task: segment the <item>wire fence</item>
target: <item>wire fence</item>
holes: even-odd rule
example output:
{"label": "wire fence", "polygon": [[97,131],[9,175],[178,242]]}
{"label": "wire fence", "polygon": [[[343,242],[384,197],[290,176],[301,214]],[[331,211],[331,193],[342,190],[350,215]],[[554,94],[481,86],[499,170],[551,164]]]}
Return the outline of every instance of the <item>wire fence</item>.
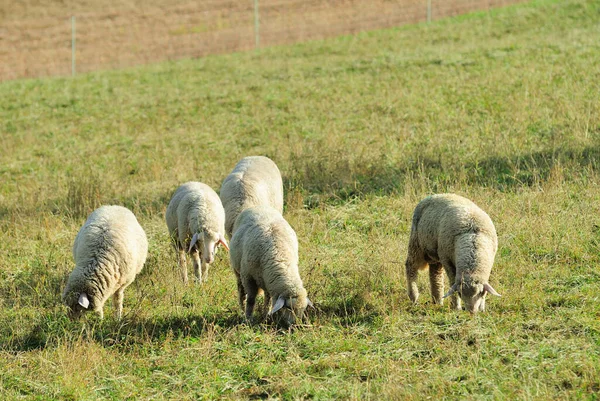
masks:
{"label": "wire fence", "polygon": [[50,18],[29,19],[5,22],[0,28],[0,81],[22,78],[68,75],[103,69],[116,69],[142,64],[222,53],[328,37],[431,20],[518,3],[525,0],[206,0],[165,8],[145,9],[141,12],[111,10],[103,13],[82,13],[62,19]]}

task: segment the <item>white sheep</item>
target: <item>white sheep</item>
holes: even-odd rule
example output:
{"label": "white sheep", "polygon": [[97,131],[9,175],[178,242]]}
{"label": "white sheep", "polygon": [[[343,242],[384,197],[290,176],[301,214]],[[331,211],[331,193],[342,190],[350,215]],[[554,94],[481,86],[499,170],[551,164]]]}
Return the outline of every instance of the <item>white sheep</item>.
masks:
{"label": "white sheep", "polygon": [[62,297],[65,304],[70,308],[69,315],[74,319],[79,317],[83,312],[94,310],[103,319],[103,307],[106,300],[112,295],[117,319],[122,317],[124,291],[134,280],[136,276],[142,269],[147,256],[148,246],[146,235],[133,213],[125,207],[119,206],[103,206],[92,212],[78,233],[74,241],[73,252],[75,267],[68,279]]}
{"label": "white sheep", "polygon": [[298,267],[298,242],[295,232],[278,211],[268,206],[259,206],[246,209],[236,219],[234,233],[230,243],[231,247],[230,253],[231,265],[237,279],[239,304],[243,312],[245,300],[245,317],[250,320],[254,309],[256,297],[260,288],[264,291],[265,305],[271,300],[271,309],[268,313],[269,317],[279,311],[277,316],[279,323],[288,326],[295,323],[296,318],[302,318],[307,306],[312,306],[299,274]]}
{"label": "white sheep", "polygon": [[171,238],[176,249],[179,253],[179,265],[183,282],[188,282],[185,252],[190,254],[193,261],[195,276],[200,283],[207,280],[209,264],[213,262],[218,245],[220,244],[229,249],[224,236],[225,213],[219,197],[214,190],[207,185],[199,182],[187,182],[177,188],[166,210],[166,221]]}
{"label": "white sheep", "polygon": [[[453,308],[461,309],[461,298],[465,305],[466,309],[472,312],[484,311],[486,294],[499,295],[488,282],[497,249],[497,236],[493,222],[487,214],[470,200],[454,194],[436,194],[423,199],[416,207],[413,216],[406,263],[406,273],[409,298],[415,303],[418,298],[417,277],[418,271],[429,267],[430,284],[434,303],[442,304],[444,298],[453,295],[451,302]],[[443,298],[443,276],[442,267],[446,272],[452,287]]]}
{"label": "white sheep", "polygon": [[234,223],[237,217],[243,210],[249,207],[261,205],[267,205],[272,207],[280,213],[283,213],[283,184],[280,172],[276,164],[269,158],[262,156],[250,156],[242,159],[225,179],[222,184],[220,191],[220,197],[225,210],[226,219],[225,226],[227,235],[231,239]]}

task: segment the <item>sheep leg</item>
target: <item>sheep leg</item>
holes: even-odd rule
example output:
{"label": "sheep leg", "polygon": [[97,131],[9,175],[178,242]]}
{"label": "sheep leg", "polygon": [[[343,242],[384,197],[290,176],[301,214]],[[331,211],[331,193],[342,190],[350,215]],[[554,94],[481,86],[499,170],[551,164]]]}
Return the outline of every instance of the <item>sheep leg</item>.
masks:
{"label": "sheep leg", "polygon": [[451,296],[451,308],[457,310],[462,310],[462,302],[460,296],[456,293]]}
{"label": "sheep leg", "polygon": [[258,288],[254,280],[250,278],[245,280],[243,284],[247,294],[246,299],[246,309],[245,314],[247,319],[250,320],[252,316],[254,310]]}
{"label": "sheep leg", "polygon": [[443,304],[444,287],[443,266],[439,263],[429,263],[429,273],[431,292],[434,304]]}
{"label": "sheep leg", "polygon": [[485,296],[481,301],[479,305],[479,308],[478,308],[480,312],[484,312],[485,310]]}
{"label": "sheep leg", "polygon": [[242,311],[242,314],[245,310],[245,305],[244,305],[246,297],[246,293],[244,287],[243,287],[240,275],[237,273],[235,273],[237,281],[238,295],[238,297],[239,305]]}
{"label": "sheep leg", "polygon": [[422,256],[412,255],[410,251],[405,264],[406,270],[406,276],[408,291],[408,295],[410,299],[414,303],[416,303],[419,296],[419,292],[417,284],[418,272],[419,270],[424,269],[427,265],[427,263]]}
{"label": "sheep leg", "polygon": [[194,275],[197,281],[200,283],[202,282],[201,264],[200,257],[198,250],[194,249],[193,249],[191,253],[192,261],[193,261]]}
{"label": "sheep leg", "polygon": [[123,286],[117,290],[113,295],[113,304],[115,311],[115,313],[117,320],[121,320],[123,308],[124,290],[126,286]]}
{"label": "sheep leg", "polygon": [[187,272],[187,268],[186,261],[185,252],[182,248],[178,250],[179,254],[179,258],[178,262],[181,276],[183,283],[187,285],[188,281]]}
{"label": "sheep leg", "polygon": [[266,316],[270,309],[271,299],[271,297],[267,290],[263,290],[264,302],[262,308],[262,315],[265,316]]}
{"label": "sheep leg", "polygon": [[[450,286],[454,286],[456,275],[456,267],[449,261],[443,264],[449,279]],[[451,309],[458,310],[462,310],[461,299],[456,291],[450,298]]]}
{"label": "sheep leg", "polygon": [[201,276],[203,281],[205,282],[208,280],[208,276],[209,264],[202,261],[201,265],[202,269],[202,272]]}

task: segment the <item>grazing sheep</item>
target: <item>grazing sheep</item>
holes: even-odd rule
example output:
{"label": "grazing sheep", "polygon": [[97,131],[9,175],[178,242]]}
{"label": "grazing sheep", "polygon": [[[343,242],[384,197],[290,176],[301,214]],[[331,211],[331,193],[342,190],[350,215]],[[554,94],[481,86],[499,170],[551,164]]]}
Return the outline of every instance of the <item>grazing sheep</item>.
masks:
{"label": "grazing sheep", "polygon": [[[429,267],[431,291],[434,303],[442,304],[444,298],[454,295],[451,301],[453,308],[461,309],[461,298],[465,305],[466,309],[472,312],[484,311],[486,294],[499,295],[488,282],[497,249],[497,236],[493,222],[487,214],[470,200],[454,194],[439,194],[427,197],[418,204],[414,212],[406,262],[406,273],[409,298],[415,303],[418,298],[417,277],[418,271]],[[443,290],[443,280],[442,265],[448,275],[451,287],[448,293],[442,298]]]}
{"label": "grazing sheep", "polygon": [[133,213],[123,206],[103,206],[92,212],[76,236],[73,248],[73,254],[75,262],[75,269],[71,272],[62,296],[63,302],[70,308],[69,315],[72,319],[79,318],[82,313],[91,310],[97,312],[103,319],[103,306],[106,300],[112,295],[117,319],[122,317],[124,289],[133,282],[136,276],[142,269],[147,256],[148,246],[146,235]]}
{"label": "grazing sheep", "polygon": [[271,316],[278,312],[278,322],[285,326],[293,325],[297,317],[301,319],[307,306],[313,306],[308,298],[298,271],[298,242],[295,232],[278,211],[268,206],[259,206],[246,209],[236,219],[230,254],[231,264],[237,279],[239,302],[243,312],[245,300],[245,314],[247,319],[251,318],[259,288],[264,291],[265,299],[265,306],[271,300],[272,306],[267,315]]}
{"label": "grazing sheep", "polygon": [[213,262],[217,247],[220,244],[229,249],[224,237],[225,212],[218,195],[208,185],[198,182],[187,182],[177,188],[167,208],[166,215],[166,221],[172,241],[179,254],[179,265],[183,282],[187,283],[188,279],[185,253],[189,253],[193,261],[195,276],[200,283],[207,280],[209,264]]}
{"label": "grazing sheep", "polygon": [[222,184],[220,191],[220,197],[225,210],[226,219],[225,224],[226,234],[231,238],[235,221],[238,215],[245,209],[249,207],[263,205],[271,206],[279,212],[283,213],[283,185],[280,172],[276,164],[269,158],[262,156],[250,156],[242,159],[225,179]]}

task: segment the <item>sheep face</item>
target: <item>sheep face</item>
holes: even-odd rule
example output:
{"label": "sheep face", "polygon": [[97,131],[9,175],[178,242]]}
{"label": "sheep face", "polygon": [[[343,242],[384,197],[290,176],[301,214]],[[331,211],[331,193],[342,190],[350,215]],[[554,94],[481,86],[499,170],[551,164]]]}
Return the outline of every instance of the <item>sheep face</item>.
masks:
{"label": "sheep face", "polygon": [[205,231],[203,234],[202,255],[202,259],[205,263],[209,264],[213,263],[217,250],[217,246],[219,242],[220,237],[218,233],[213,232],[209,231]]}
{"label": "sheep face", "polygon": [[229,249],[227,243],[224,238],[222,234],[209,230],[205,230],[200,234],[196,233],[193,237],[190,246],[189,251],[191,251],[193,247],[197,245],[201,251],[203,263],[210,264],[214,261],[218,245],[223,245],[228,251]]}
{"label": "sheep face", "polygon": [[[306,307],[303,308],[298,305],[298,302],[293,299],[289,299],[285,301],[285,306],[283,307],[277,312],[273,316],[276,323],[280,326],[287,328],[295,324],[297,319],[302,320],[302,316],[304,315],[304,311]],[[295,305],[295,308],[291,306],[291,305]]]}
{"label": "sheep face", "polygon": [[302,289],[297,296],[288,298],[281,296],[276,300],[274,302],[272,309],[268,314],[273,316],[277,324],[283,327],[289,327],[295,324],[298,318],[301,322],[305,315],[305,311],[308,306],[312,306],[312,302],[308,298],[305,289]]}
{"label": "sheep face", "polygon": [[482,284],[474,284],[472,285],[463,285],[460,291],[460,296],[466,310],[472,313],[480,311],[484,311],[485,307],[485,301],[486,293],[484,289]]}
{"label": "sheep face", "polygon": [[90,301],[87,294],[83,293],[71,292],[63,295],[63,301],[68,308],[68,317],[72,320],[78,320],[82,314],[92,309]]}
{"label": "sheep face", "polygon": [[485,311],[485,303],[486,295],[489,293],[495,296],[500,296],[489,283],[483,283],[466,281],[459,284],[455,284],[445,296],[446,298],[456,292],[459,294],[466,310],[472,313],[481,312]]}

